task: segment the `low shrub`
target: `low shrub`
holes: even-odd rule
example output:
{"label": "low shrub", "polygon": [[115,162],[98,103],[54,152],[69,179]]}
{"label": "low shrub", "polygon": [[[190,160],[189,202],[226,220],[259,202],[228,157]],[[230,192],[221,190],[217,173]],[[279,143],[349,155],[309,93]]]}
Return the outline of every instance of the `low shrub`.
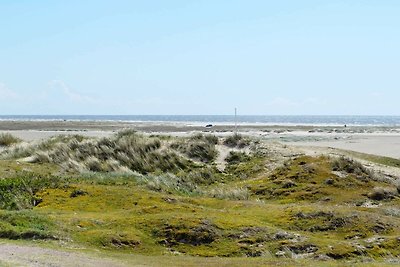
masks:
{"label": "low shrub", "polygon": [[341,158],[334,159],[332,162],[332,169],[333,171],[337,171],[344,172],[349,174],[353,174],[359,178],[362,178],[375,180],[376,179],[374,173],[369,170],[361,164],[361,163],[351,159],[343,157],[339,157]]}
{"label": "low shrub", "polygon": [[247,161],[249,160],[249,156],[246,153],[242,152],[231,151],[225,160],[227,162],[231,164],[234,164]]}
{"label": "low shrub", "polygon": [[44,176],[36,175],[29,173],[21,173],[13,177],[0,179],[0,209],[13,210],[19,210],[32,208],[40,203],[41,199],[36,196],[36,193],[45,188],[52,188],[59,187],[63,183],[61,178],[52,176]]}
{"label": "low shrub", "polygon": [[388,188],[376,187],[368,194],[368,196],[370,199],[379,201],[382,200],[389,200],[395,198],[397,192],[393,192],[395,191]]}

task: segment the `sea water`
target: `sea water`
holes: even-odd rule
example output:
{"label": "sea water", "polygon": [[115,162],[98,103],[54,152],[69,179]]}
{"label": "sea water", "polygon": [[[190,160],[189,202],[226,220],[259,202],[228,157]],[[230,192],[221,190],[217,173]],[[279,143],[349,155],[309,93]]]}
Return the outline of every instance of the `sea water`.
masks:
{"label": "sea water", "polygon": [[[51,120],[84,121],[115,121],[138,122],[169,122],[219,124],[225,124],[234,123],[235,119],[234,115],[0,115],[0,120],[20,120],[18,121],[33,120],[44,121]],[[239,124],[256,124],[279,125],[345,125],[368,126],[400,126],[400,116],[312,116],[308,115],[304,116],[300,115],[295,116],[273,115],[238,115],[236,119]]]}

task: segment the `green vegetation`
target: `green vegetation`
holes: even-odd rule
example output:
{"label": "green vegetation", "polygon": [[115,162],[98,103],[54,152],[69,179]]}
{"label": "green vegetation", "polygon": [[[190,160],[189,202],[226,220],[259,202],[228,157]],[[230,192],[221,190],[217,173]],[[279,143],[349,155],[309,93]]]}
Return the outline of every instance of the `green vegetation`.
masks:
{"label": "green vegetation", "polygon": [[37,205],[41,202],[41,199],[37,197],[37,193],[41,190],[45,188],[49,188],[58,187],[60,184],[60,178],[55,177],[51,176],[46,176],[34,175],[30,173],[26,173],[22,172],[14,177],[0,179],[0,209],[13,210],[20,210],[29,208],[33,207]]}
{"label": "green vegetation", "polygon": [[[297,155],[282,161],[283,155],[263,155],[264,147],[240,149],[236,144],[226,159],[226,169],[222,172],[216,168],[217,143],[226,141],[212,136],[198,135],[186,138],[147,137],[132,131],[124,131],[109,138],[93,139],[76,136],[52,138],[46,141],[21,148],[15,147],[3,152],[4,160],[0,160],[0,237],[11,239],[37,239],[56,240],[90,249],[101,249],[106,253],[120,252],[124,255],[132,253],[151,256],[174,255],[178,258],[191,256],[212,257],[242,257],[234,261],[243,263],[325,265],[346,264],[350,259],[352,263],[366,261],[383,261],[397,259],[400,255],[398,248],[400,244],[400,200],[398,186],[390,183],[355,160],[342,157],[334,158]],[[35,163],[14,159],[23,154]],[[197,262],[206,262],[200,257]]]}
{"label": "green vegetation", "polygon": [[45,239],[49,240],[57,238],[51,233],[55,228],[54,223],[46,217],[29,210],[14,212],[6,211],[0,211],[0,238],[15,239]]}
{"label": "green vegetation", "polygon": [[16,137],[11,134],[7,133],[3,133],[1,134],[0,135],[0,146],[5,146],[7,147],[18,143],[22,140]]}
{"label": "green vegetation", "polygon": [[88,171],[97,172],[128,172],[135,171],[144,174],[158,171],[163,172],[175,172],[190,167],[188,160],[180,156],[174,151],[166,147],[158,137],[146,137],[135,132],[127,130],[119,133],[111,138],[89,139],[79,136],[60,136],[51,138],[41,143],[23,147],[16,147],[6,151],[4,154],[6,158],[14,158],[31,157],[30,161],[34,163],[53,163],[61,166],[64,170],[83,173]]}
{"label": "green vegetation", "polygon": [[235,134],[231,136],[226,137],[223,143],[227,146],[230,147],[234,147],[243,148],[249,145],[250,143],[250,142],[249,138],[246,138],[239,134]]}
{"label": "green vegetation", "polygon": [[207,163],[207,162],[211,162],[217,157],[218,153],[214,146],[218,143],[218,138],[211,135],[206,135],[198,134],[186,139],[180,140],[174,143],[172,143],[170,147],[179,151],[189,157],[190,159]]}
{"label": "green vegetation", "polygon": [[345,154],[346,154],[351,157],[355,157],[361,159],[371,162],[387,166],[396,167],[400,167],[400,159],[397,159],[389,157],[380,156],[368,154],[352,151],[342,150],[338,150],[340,151]]}

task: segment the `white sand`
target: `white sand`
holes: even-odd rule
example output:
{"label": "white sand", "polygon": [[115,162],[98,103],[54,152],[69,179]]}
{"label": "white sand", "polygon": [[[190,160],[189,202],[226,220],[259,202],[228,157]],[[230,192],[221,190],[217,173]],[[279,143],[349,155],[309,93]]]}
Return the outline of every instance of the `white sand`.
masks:
{"label": "white sand", "polygon": [[91,137],[106,137],[111,135],[115,132],[109,131],[91,131],[93,130],[85,131],[48,131],[26,130],[17,130],[15,131],[0,131],[0,135],[2,133],[9,133],[25,141],[34,141],[48,138],[53,136],[62,135],[81,135]]}
{"label": "white sand", "polygon": [[325,147],[329,147],[348,150],[365,153],[396,158],[400,158],[400,135],[376,135],[372,134],[370,135],[350,135],[347,139],[343,139],[323,141],[316,141],[294,142],[288,142],[289,144],[299,146],[310,146]]}

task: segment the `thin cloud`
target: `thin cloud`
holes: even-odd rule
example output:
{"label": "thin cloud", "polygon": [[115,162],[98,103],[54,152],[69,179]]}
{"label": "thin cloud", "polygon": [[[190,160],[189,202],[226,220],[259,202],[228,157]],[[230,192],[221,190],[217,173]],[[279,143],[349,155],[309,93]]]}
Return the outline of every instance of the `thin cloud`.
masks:
{"label": "thin cloud", "polygon": [[81,94],[78,93],[74,91],[64,82],[60,80],[54,80],[50,82],[50,84],[51,88],[59,90],[70,100],[77,103],[94,103],[98,102],[97,99]]}

